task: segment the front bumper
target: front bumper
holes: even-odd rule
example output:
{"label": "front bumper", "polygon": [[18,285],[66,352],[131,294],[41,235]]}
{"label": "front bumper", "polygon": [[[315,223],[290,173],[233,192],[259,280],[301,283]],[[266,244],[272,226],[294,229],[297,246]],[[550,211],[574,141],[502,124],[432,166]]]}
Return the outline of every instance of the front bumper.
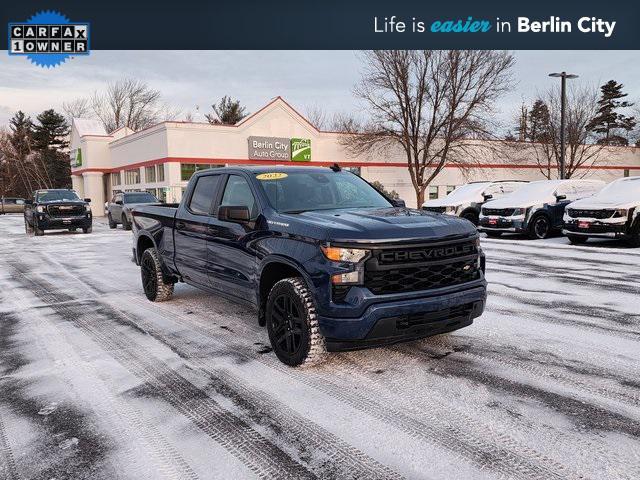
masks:
{"label": "front bumper", "polygon": [[480,231],[495,231],[517,233],[525,233],[527,230],[527,220],[520,218],[498,217],[481,217],[477,228]]}
{"label": "front bumper", "polygon": [[44,230],[64,229],[73,228],[88,228],[92,226],[92,217],[91,213],[87,213],[81,216],[63,217],[51,217],[45,214],[38,214],[36,222],[39,229]]}
{"label": "front bumper", "polygon": [[412,340],[461,328],[472,323],[473,319],[482,314],[486,300],[486,283],[484,279],[469,286],[461,285],[456,290],[449,293],[437,294],[433,292],[423,292],[423,295],[371,304],[362,315],[355,318],[341,318],[318,316],[320,330],[327,340],[329,350],[348,350]]}
{"label": "front bumper", "polygon": [[612,238],[625,238],[629,233],[627,223],[624,219],[621,222],[601,221],[594,219],[572,219],[565,221],[562,231],[564,235],[573,235],[589,237]]}

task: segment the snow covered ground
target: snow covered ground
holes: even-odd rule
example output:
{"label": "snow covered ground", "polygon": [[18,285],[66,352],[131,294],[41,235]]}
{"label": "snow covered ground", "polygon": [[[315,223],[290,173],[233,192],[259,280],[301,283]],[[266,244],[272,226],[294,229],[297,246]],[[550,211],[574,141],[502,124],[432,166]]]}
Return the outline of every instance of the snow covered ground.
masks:
{"label": "snow covered ground", "polygon": [[562,239],[539,242],[514,239],[483,240],[488,265],[489,301],[485,314],[469,327],[451,334],[390,348],[337,354],[319,368],[299,370],[284,367],[269,350],[266,332],[258,326],[252,311],[181,284],[172,301],[161,304],[148,303],[141,290],[138,268],[130,261],[131,233],[96,224],[93,234],[50,233],[43,237],[26,238],[20,216],[4,216],[0,218],[0,479],[226,479],[274,478],[545,479],[640,479],[640,251],[609,243],[575,248]]}

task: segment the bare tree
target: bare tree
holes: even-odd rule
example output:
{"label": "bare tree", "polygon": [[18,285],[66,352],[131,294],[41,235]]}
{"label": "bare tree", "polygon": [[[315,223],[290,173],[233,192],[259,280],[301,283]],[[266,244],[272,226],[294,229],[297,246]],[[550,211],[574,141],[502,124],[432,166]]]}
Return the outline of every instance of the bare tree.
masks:
{"label": "bare tree", "polygon": [[343,142],[350,154],[381,153],[391,148],[400,148],[405,157],[418,204],[423,204],[425,189],[447,164],[453,164],[465,169],[477,161],[479,148],[491,148],[498,143],[478,142],[474,140],[493,138],[496,129],[491,120],[495,100],[511,87],[511,68],[515,62],[512,55],[506,52],[486,51],[371,51],[363,54],[364,65],[363,78],[354,91],[363,102],[371,120],[356,134],[347,136]]}
{"label": "bare tree", "polygon": [[79,98],[68,102],[63,102],[62,108],[65,113],[66,118],[68,123],[71,125],[73,118],[82,118],[93,117],[93,111],[91,107],[91,103],[89,98]]}
{"label": "bare tree", "polygon": [[[597,144],[587,127],[597,113],[598,89],[590,86],[570,87],[567,93],[565,120],[565,175],[567,179],[576,176],[585,176],[589,171],[602,157],[603,145]],[[561,96],[558,88],[551,88],[542,97],[548,109],[548,124],[543,127],[547,133],[535,146],[532,150],[541,173],[548,179],[560,177],[560,158],[561,154],[560,127]]]}

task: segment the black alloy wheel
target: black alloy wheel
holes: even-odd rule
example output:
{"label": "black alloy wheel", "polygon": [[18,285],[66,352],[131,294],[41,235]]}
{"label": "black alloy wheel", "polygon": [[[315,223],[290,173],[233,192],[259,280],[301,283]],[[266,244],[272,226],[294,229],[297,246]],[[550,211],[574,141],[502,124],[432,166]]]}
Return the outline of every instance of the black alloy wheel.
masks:
{"label": "black alloy wheel", "polygon": [[549,219],[545,215],[540,215],[535,217],[530,228],[530,238],[535,239],[543,239],[548,238],[551,230]]}
{"label": "black alloy wheel", "polygon": [[160,263],[157,252],[154,248],[150,248],[144,251],[140,261],[141,271],[141,277],[144,293],[148,300],[155,302],[159,302],[167,300],[172,296],[174,289],[174,284],[165,281],[161,270]]}
{"label": "black alloy wheel", "polygon": [[271,314],[273,336],[275,341],[273,346],[277,351],[288,357],[293,357],[299,353],[303,340],[303,335],[304,321],[301,314],[300,309],[292,295],[285,293],[276,297],[273,303]]}

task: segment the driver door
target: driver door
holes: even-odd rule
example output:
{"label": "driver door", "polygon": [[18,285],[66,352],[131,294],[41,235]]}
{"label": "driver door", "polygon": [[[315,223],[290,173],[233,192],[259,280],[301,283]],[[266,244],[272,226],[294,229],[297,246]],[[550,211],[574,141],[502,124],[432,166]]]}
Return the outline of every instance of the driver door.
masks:
{"label": "driver door", "polygon": [[244,176],[237,174],[231,174],[227,176],[219,206],[247,206],[251,215],[249,222],[239,223],[220,220],[216,213],[211,220],[207,241],[207,257],[209,280],[212,287],[239,298],[253,302],[255,298],[255,288],[257,261],[255,252],[252,248],[251,241],[255,237],[256,221],[260,212],[256,197],[249,182]]}

